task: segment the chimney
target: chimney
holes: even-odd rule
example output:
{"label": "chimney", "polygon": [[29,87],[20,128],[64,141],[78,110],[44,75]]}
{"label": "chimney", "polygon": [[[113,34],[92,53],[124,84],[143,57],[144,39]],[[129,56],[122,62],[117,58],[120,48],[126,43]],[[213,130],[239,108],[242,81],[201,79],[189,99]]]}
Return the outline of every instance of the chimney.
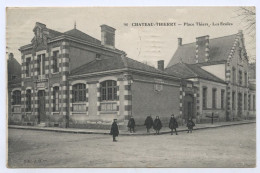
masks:
{"label": "chimney", "polygon": [[209,59],[209,36],[207,35],[205,36],[197,37],[196,40],[196,54],[195,59],[196,57],[196,63],[203,62],[207,62]]}
{"label": "chimney", "polygon": [[182,46],[182,38],[178,38],[178,46]]}
{"label": "chimney", "polygon": [[162,71],[164,71],[164,60],[159,60],[158,63],[158,69]]}
{"label": "chimney", "polygon": [[100,26],[101,28],[101,44],[107,47],[114,49],[115,47],[115,30],[117,30],[107,25],[104,25],[104,24]]}

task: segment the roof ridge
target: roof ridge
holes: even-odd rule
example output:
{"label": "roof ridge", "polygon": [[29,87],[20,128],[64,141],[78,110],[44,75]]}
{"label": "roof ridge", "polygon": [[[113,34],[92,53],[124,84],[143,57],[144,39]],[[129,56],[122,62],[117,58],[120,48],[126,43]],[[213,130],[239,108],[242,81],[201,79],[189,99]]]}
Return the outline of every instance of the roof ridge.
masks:
{"label": "roof ridge", "polygon": [[[237,36],[238,33],[234,33],[236,34],[227,35],[213,38],[209,38],[209,40],[219,39],[222,38],[230,36]],[[181,46],[185,45],[192,44],[196,43],[196,41],[188,43],[186,43],[181,45]]]}
{"label": "roof ridge", "polygon": [[162,71],[150,65],[144,63],[128,57],[125,58],[127,58],[138,63],[146,66],[154,69],[160,72],[165,72],[163,71]]}

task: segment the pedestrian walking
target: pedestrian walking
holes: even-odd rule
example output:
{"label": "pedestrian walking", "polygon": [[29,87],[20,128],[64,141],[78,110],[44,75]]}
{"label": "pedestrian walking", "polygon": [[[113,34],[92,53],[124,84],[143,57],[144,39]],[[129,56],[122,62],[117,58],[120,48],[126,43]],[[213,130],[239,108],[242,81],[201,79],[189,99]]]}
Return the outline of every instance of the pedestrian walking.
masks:
{"label": "pedestrian walking", "polygon": [[189,118],[187,122],[188,132],[186,133],[192,133],[193,129],[193,128],[195,125],[195,124],[192,119],[193,118]]}
{"label": "pedestrian walking", "polygon": [[111,127],[110,135],[114,136],[113,137],[113,142],[116,142],[117,141],[116,138],[119,134],[119,131],[117,123],[117,119],[114,119],[114,120]]}
{"label": "pedestrian walking", "polygon": [[135,121],[133,117],[131,116],[128,122],[128,126],[126,126],[130,129],[130,133],[134,132],[133,133],[136,131],[135,130]]}
{"label": "pedestrian walking", "polygon": [[153,126],[153,120],[151,116],[152,115],[148,116],[147,117],[144,124],[146,126],[147,132],[148,133],[150,133],[150,130]]}
{"label": "pedestrian walking", "polygon": [[178,123],[174,116],[174,114],[172,114],[169,122],[169,127],[171,130],[171,135],[173,135],[173,128],[175,131],[176,135],[178,135],[176,128],[178,128]]}
{"label": "pedestrian walking", "polygon": [[159,120],[159,116],[156,116],[156,119],[154,121],[153,126],[155,130],[157,135],[159,135],[159,132],[162,127],[162,124],[160,118]]}

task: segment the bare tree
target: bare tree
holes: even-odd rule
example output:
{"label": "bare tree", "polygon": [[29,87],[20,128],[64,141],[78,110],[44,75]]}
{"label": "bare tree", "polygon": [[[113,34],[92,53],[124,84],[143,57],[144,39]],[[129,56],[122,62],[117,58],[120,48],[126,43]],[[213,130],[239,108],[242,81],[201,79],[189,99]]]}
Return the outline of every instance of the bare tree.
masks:
{"label": "bare tree", "polygon": [[256,39],[256,12],[255,7],[239,7],[236,11],[237,15],[241,20],[242,28],[243,26],[246,36],[247,34],[249,38],[248,42],[249,46],[250,47],[248,48],[252,50],[251,52],[250,50],[251,58],[254,62],[256,57],[255,53],[256,45],[255,47]]}

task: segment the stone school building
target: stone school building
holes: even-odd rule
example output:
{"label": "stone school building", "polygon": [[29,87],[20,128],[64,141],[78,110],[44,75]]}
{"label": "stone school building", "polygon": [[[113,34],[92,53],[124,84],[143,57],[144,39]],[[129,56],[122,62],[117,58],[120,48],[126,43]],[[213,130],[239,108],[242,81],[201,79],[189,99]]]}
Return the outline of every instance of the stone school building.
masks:
{"label": "stone school building", "polygon": [[[111,125],[112,119],[117,118],[119,125],[125,127],[130,116],[134,117],[137,125],[143,125],[145,119],[149,114],[154,118],[159,115],[163,123],[167,125],[170,115],[174,113],[180,124],[184,124],[190,116],[198,122],[209,121],[208,114],[215,113],[220,121],[245,119],[255,115],[255,90],[250,88],[247,72],[248,62],[241,32],[229,37],[229,42],[224,41],[216,42],[206,37],[197,38],[195,43],[184,45],[179,38],[179,46],[168,66],[164,69],[164,60],[158,61],[158,69],[129,58],[124,51],[115,48],[115,29],[106,25],[101,25],[101,40],[96,39],[74,27],[73,29],[63,33],[50,29],[44,24],[37,22],[33,28],[34,36],[29,44],[23,46],[19,49],[21,53],[21,75],[8,80],[8,124],[66,127],[85,128],[106,128]],[[10,64],[8,73],[13,71]],[[16,61],[13,57],[11,61]],[[218,59],[221,55],[222,59]]]}

